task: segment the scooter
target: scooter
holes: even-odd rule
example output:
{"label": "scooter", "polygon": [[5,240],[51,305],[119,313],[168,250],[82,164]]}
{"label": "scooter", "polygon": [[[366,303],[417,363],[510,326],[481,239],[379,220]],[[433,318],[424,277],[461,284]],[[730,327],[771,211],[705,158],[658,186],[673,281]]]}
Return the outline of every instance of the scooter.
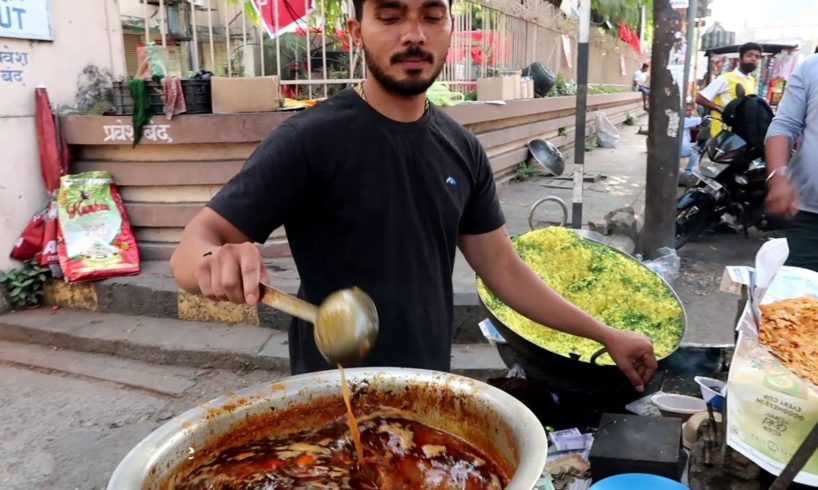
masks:
{"label": "scooter", "polygon": [[675,245],[677,249],[694,240],[704,231],[713,228],[726,228],[735,232],[743,231],[745,237],[749,237],[748,230],[751,226],[761,229],[771,229],[779,224],[767,215],[764,208],[766,193],[766,165],[763,147],[757,148],[727,127],[722,132],[707,141],[701,156],[707,156],[707,160],[701,159],[698,167],[691,172],[697,182],[689,187],[677,200],[676,234]]}

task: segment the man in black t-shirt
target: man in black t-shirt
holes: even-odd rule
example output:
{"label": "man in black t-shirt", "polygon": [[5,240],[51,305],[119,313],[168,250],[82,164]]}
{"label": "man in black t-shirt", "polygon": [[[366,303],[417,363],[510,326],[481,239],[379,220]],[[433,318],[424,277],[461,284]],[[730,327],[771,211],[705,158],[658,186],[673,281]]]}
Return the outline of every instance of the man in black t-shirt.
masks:
{"label": "man in black t-shirt", "polygon": [[[187,226],[170,265],[182,288],[215,299],[254,304],[259,300],[259,282],[267,278],[258,249],[251,242],[264,242],[275,228],[284,225],[301,280],[300,296],[317,305],[333,291],[357,285],[371,295],[378,309],[380,333],[365,365],[415,367],[447,371],[450,367],[453,307],[452,278],[456,246],[486,283],[509,306],[538,323],[601,342],[635,387],[641,391],[657,368],[652,346],[646,337],[606,327],[556,294],[517,257],[505,229],[488,158],[475,136],[426,101],[425,92],[443,67],[452,32],[452,18],[447,0],[355,0],[356,18],[348,24],[353,41],[364,49],[368,76],[356,89],[348,89],[287,120],[262,142],[241,170]],[[310,324],[294,320],[289,333],[292,372],[301,373],[330,368],[316,348]]]}

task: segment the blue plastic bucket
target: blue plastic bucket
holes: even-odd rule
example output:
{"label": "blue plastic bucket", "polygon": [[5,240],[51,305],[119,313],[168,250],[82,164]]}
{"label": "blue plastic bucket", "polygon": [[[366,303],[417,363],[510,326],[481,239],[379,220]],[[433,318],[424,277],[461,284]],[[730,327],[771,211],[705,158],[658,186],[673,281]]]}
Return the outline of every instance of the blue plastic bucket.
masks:
{"label": "blue plastic bucket", "polygon": [[634,473],[622,474],[606,478],[592,485],[589,490],[688,490],[688,487],[676,481],[660,476],[650,474]]}

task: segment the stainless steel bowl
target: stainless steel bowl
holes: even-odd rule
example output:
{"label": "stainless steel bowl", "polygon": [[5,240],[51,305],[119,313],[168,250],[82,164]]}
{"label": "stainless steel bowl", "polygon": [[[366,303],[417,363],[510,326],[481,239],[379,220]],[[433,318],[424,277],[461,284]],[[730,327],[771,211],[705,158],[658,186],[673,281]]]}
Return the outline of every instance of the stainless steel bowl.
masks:
{"label": "stainless steel bowl", "polygon": [[542,139],[533,139],[527,145],[529,150],[528,163],[530,164],[537,163],[544,169],[547,175],[559,176],[563,173],[565,165],[563,154],[554,144]]}
{"label": "stainless steel bowl", "polygon": [[[408,410],[414,413],[417,420],[461,437],[489,456],[512,477],[507,490],[530,490],[541,476],[547,452],[547,441],[544,429],[534,414],[523,404],[503,391],[473,379],[451,374],[426,370],[395,368],[359,368],[345,370],[356,401],[366,401]],[[332,417],[343,414],[339,372],[334,370],[286,378],[276,382],[256,385],[214,400],[190,410],[172,419],[135,446],[119,464],[108,484],[108,490],[138,490],[158,488],[180,469],[202,454],[202,450],[228,434],[240,433],[250,420],[262,420],[271,414],[282,414],[279,420],[282,433],[305,429],[315,423],[307,414],[329,407]],[[289,411],[294,411],[299,415],[286,417]]]}

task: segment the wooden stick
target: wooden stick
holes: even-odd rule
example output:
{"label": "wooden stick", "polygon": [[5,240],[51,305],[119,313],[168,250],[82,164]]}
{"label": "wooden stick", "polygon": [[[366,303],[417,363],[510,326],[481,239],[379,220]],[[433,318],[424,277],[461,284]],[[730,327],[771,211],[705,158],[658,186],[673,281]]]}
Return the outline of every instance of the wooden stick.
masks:
{"label": "wooden stick", "polygon": [[708,415],[710,420],[712,424],[713,429],[714,441],[719,439],[718,438],[718,429],[717,425],[712,406],[708,403],[707,406]]}
{"label": "wooden stick", "polygon": [[227,60],[227,73],[228,77],[232,77],[232,56],[230,40],[230,23],[228,11],[228,5],[227,0],[224,0],[222,3],[224,24],[225,32],[225,37]]}
{"label": "wooden stick", "polygon": [[725,406],[722,413],[722,419],[723,429],[722,431],[721,452],[719,460],[719,468],[723,468],[725,464],[727,459],[728,445],[727,441],[728,425],[728,416],[727,405],[729,402],[729,398],[725,401]]}
{"label": "wooden stick", "polygon": [[792,458],[775,481],[774,481],[769,490],[784,490],[790,487],[794,479],[803,468],[818,448],[818,422],[811,430]]}
{"label": "wooden stick", "polygon": [[215,74],[216,74],[215,52],[213,34],[212,10],[211,5],[211,0],[207,0],[207,9],[208,31],[209,44],[210,62],[210,71]]}
{"label": "wooden stick", "polygon": [[199,51],[197,31],[196,12],[196,6],[193,0],[189,0],[189,4],[191,11],[191,27],[192,35],[191,52],[193,64],[193,71],[198,72],[200,68],[199,57]]}
{"label": "wooden stick", "polygon": [[145,28],[145,46],[150,42],[150,18],[147,1],[143,2],[143,9]]}
{"label": "wooden stick", "polygon": [[162,46],[166,48],[166,20],[164,0],[159,0],[160,24],[160,30]]}
{"label": "wooden stick", "polygon": [[245,65],[246,60],[247,38],[246,10],[244,5],[242,3],[241,10],[242,44],[241,52],[242,64],[244,70],[241,76],[247,76],[247,68]]}
{"label": "wooden stick", "polygon": [[260,63],[261,77],[265,76],[266,72],[265,65],[264,39],[265,30],[260,23],[257,27],[257,34],[259,39],[260,51]]}

